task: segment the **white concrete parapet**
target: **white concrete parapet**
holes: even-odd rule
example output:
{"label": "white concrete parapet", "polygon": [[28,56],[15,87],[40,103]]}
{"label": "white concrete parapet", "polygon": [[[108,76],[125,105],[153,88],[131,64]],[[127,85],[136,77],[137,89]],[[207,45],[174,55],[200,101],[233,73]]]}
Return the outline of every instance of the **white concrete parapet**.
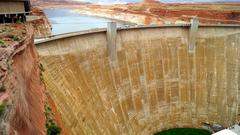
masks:
{"label": "white concrete parapet", "polygon": [[107,47],[110,60],[113,62],[117,60],[117,50],[116,46],[117,30],[117,26],[116,22],[108,22],[107,27]]}
{"label": "white concrete parapet", "polygon": [[193,53],[195,51],[195,47],[197,34],[199,23],[198,19],[197,18],[193,18],[191,22],[191,25],[189,35],[189,45],[188,43],[189,52]]}

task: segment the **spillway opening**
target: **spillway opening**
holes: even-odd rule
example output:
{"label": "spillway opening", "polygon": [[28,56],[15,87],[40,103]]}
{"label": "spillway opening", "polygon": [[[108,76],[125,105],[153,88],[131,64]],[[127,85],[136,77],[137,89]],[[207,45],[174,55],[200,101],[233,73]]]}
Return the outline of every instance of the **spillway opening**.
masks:
{"label": "spillway opening", "polygon": [[174,129],[170,129],[159,132],[154,134],[155,135],[210,135],[212,134],[208,131],[203,129],[189,128],[172,128]]}

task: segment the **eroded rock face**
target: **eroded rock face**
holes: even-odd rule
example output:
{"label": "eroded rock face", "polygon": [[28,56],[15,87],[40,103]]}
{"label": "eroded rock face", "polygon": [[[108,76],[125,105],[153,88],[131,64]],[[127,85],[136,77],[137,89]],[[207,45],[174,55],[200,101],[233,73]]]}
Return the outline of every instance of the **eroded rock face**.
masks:
{"label": "eroded rock face", "polygon": [[[1,71],[1,85],[4,85],[6,89],[6,92],[0,94],[0,100],[2,104],[6,105],[6,110],[4,115],[1,119],[1,129],[4,130],[2,134],[13,135],[45,135],[45,126],[44,103],[44,88],[40,80],[39,74],[38,59],[37,53],[33,41],[33,35],[34,29],[29,25],[25,25],[18,29],[12,29],[15,31],[24,29],[24,33],[21,38],[15,41],[10,42],[5,46],[0,48],[1,57],[0,61]],[[10,39],[5,39],[6,41]]]}
{"label": "eroded rock face", "polygon": [[155,2],[148,2],[146,3],[138,3],[122,5],[104,6],[89,5],[85,5],[74,10],[77,13],[83,14],[94,15],[126,21],[132,22],[132,23],[148,25],[153,24],[180,24],[189,23],[193,16],[197,16],[201,24],[240,24],[239,20],[240,16],[239,5],[231,4],[167,4]]}
{"label": "eroded rock face", "polygon": [[43,11],[43,10],[37,7],[33,7],[32,10],[32,14],[37,17],[39,18],[32,21],[30,21],[34,28],[34,34],[35,38],[43,38],[47,37],[51,35],[51,29],[52,31],[51,25],[47,17]]}

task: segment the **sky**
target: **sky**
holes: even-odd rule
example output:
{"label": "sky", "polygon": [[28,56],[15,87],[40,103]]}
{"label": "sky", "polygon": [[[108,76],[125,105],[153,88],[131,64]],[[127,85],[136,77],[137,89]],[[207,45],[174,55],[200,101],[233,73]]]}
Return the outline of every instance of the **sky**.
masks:
{"label": "sky", "polygon": [[[140,2],[143,0],[74,0],[72,1],[77,1],[88,2],[100,4],[123,4],[133,2]],[[170,3],[176,3],[174,2],[181,3],[188,3],[203,2],[240,2],[240,0],[160,0],[161,2]]]}

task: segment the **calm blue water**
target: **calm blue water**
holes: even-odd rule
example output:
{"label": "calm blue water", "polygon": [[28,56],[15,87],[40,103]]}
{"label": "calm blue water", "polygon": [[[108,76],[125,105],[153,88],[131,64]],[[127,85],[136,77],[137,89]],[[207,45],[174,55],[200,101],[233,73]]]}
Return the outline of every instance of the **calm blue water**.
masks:
{"label": "calm blue water", "polygon": [[[102,18],[98,17],[86,16],[78,14],[72,13],[70,9],[47,9],[43,11],[45,12],[45,13],[48,17],[52,25],[52,35],[61,34],[71,32],[73,32],[85,30],[97,28],[106,28],[107,26],[107,22],[111,22],[111,20],[109,19]],[[122,22],[117,22],[118,27],[120,27],[124,26],[124,23]]]}

